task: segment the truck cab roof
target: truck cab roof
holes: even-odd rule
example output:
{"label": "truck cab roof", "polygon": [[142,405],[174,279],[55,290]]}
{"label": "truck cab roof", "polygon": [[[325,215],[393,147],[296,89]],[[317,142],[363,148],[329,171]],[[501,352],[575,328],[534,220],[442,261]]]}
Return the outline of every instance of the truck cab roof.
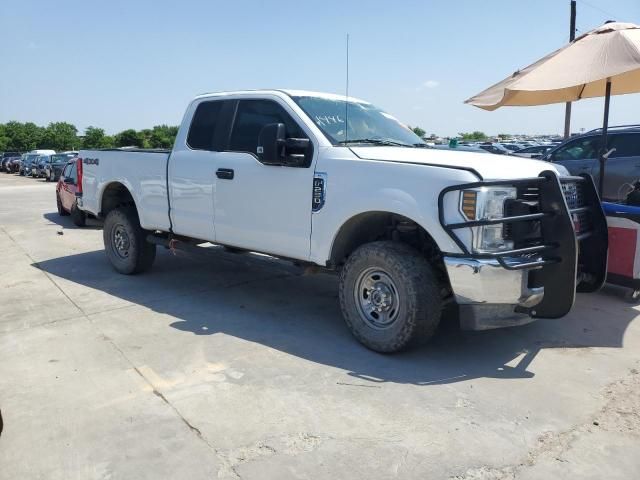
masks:
{"label": "truck cab roof", "polygon": [[[321,92],[291,89],[250,89],[248,90],[227,91],[203,93],[197,96],[196,99],[211,97],[225,96],[246,95],[267,94],[280,96],[285,95],[291,97],[312,97],[325,98],[335,100],[340,100],[344,101],[347,97],[345,95]],[[353,97],[349,96],[348,101],[365,104],[369,104],[369,102]]]}

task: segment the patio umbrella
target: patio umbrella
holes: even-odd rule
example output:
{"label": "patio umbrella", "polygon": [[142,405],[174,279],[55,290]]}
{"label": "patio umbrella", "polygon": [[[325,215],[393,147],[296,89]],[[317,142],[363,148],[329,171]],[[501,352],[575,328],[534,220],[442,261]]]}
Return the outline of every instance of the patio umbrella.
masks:
{"label": "patio umbrella", "polygon": [[640,26],[630,23],[608,22],[603,25],[577,38],[572,42],[523,69],[517,71],[507,78],[464,102],[491,111],[503,106],[528,106],[570,102],[586,98],[605,97],[604,115],[600,159],[599,191],[602,196],[603,179],[605,166],[610,96],[640,92]]}

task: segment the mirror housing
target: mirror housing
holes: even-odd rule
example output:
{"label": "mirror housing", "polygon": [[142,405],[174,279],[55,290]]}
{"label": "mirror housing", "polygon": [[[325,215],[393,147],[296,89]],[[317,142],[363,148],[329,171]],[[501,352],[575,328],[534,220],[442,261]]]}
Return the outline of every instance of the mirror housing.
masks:
{"label": "mirror housing", "polygon": [[286,128],[284,124],[279,123],[265,125],[262,129],[258,138],[257,156],[263,164],[303,168],[308,167],[311,162],[311,141],[307,138],[286,138]]}
{"label": "mirror housing", "polygon": [[286,130],[285,125],[281,123],[266,124],[260,132],[258,139],[257,154],[260,161],[265,164],[270,165],[284,165],[284,159],[285,136]]}

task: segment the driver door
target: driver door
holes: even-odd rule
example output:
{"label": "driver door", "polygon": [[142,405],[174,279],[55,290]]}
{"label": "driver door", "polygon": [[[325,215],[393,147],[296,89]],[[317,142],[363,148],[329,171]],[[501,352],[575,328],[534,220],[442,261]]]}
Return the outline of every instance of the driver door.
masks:
{"label": "driver door", "polygon": [[312,138],[288,106],[277,99],[238,99],[227,150],[219,154],[216,164],[215,216],[216,242],[245,249],[300,259],[308,259],[310,250],[312,193],[315,157],[306,168],[277,165],[267,165],[260,162],[257,155],[258,137],[263,127],[269,124],[284,123],[287,137]]}

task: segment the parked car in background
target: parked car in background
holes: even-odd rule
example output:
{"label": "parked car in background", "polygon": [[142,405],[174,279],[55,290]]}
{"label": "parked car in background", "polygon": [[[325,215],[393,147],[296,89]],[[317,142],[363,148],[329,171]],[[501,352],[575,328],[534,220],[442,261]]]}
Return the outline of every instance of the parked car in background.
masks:
{"label": "parked car in background", "polygon": [[20,155],[16,155],[18,156],[4,158],[2,161],[2,171],[3,169],[5,173],[10,173],[14,172],[13,166],[14,162],[19,161],[21,157]]}
{"label": "parked car in background", "polygon": [[23,174],[21,173],[22,169],[22,165],[25,160],[25,159],[28,154],[25,153],[21,155],[19,160],[18,161],[14,160],[11,162],[12,173],[18,173]]}
{"label": "parked car in background", "polygon": [[78,152],[72,151],[63,152],[52,155],[50,155],[47,163],[45,166],[45,175],[46,181],[56,181],[59,179],[63,169],[68,162],[73,158],[77,156]]}
{"label": "parked car in background", "polygon": [[20,156],[20,152],[10,151],[8,152],[3,152],[0,156],[0,170],[8,173],[9,172],[8,167],[9,164],[11,159],[15,158]]}
{"label": "parked car in background", "polygon": [[512,152],[512,155],[518,156],[526,158],[532,158],[537,159],[541,158],[550,150],[555,147],[553,145],[539,145],[533,146],[526,147],[516,151]]}
{"label": "parked car in background", "polygon": [[[640,178],[640,125],[609,127],[608,140],[606,151],[615,149],[610,155],[606,163],[603,192],[602,196],[603,200],[616,202],[624,200],[631,189],[631,184]],[[563,165],[574,175],[588,173],[592,175],[597,186],[599,179],[599,155],[602,150],[602,129],[595,129],[584,134],[572,137],[545,155],[542,159]]]}
{"label": "parked car in background", "polygon": [[37,159],[41,155],[33,153],[28,153],[30,154],[25,155],[21,163],[20,171],[20,175],[25,176],[30,176],[32,171],[33,164]]}
{"label": "parked car in background", "polygon": [[524,145],[515,143],[508,143],[502,142],[498,144],[511,152],[513,152],[521,149],[524,148]]}
{"label": "parked car in background", "polygon": [[485,142],[487,143],[483,143],[476,145],[480,148],[490,153],[505,155],[511,152],[503,146],[497,143]]}
{"label": "parked car in background", "polygon": [[15,157],[10,159],[7,166],[7,173],[15,173],[19,172],[21,163],[23,156],[22,154],[21,156]]}
{"label": "parked car in background", "polygon": [[45,176],[46,166],[48,163],[50,159],[50,155],[41,155],[37,160],[35,163],[35,172],[34,176],[38,178],[44,178]]}
{"label": "parked car in background", "polygon": [[20,175],[33,176],[35,172],[37,159],[42,155],[47,155],[56,154],[55,150],[45,149],[37,149],[29,152],[22,160],[20,170]]}
{"label": "parked car in background", "polygon": [[448,145],[435,145],[433,148],[441,150],[462,151],[464,152],[487,153],[492,153],[476,146],[468,145],[460,145],[460,144],[455,147],[451,147]]}
{"label": "parked car in background", "polygon": [[76,194],[78,191],[78,169],[83,167],[78,167],[79,159],[74,159],[66,163],[59,178],[56,188],[56,197],[57,209],[60,216],[70,215],[74,224],[78,226],[84,226],[86,222],[86,213],[77,208],[77,198]]}

